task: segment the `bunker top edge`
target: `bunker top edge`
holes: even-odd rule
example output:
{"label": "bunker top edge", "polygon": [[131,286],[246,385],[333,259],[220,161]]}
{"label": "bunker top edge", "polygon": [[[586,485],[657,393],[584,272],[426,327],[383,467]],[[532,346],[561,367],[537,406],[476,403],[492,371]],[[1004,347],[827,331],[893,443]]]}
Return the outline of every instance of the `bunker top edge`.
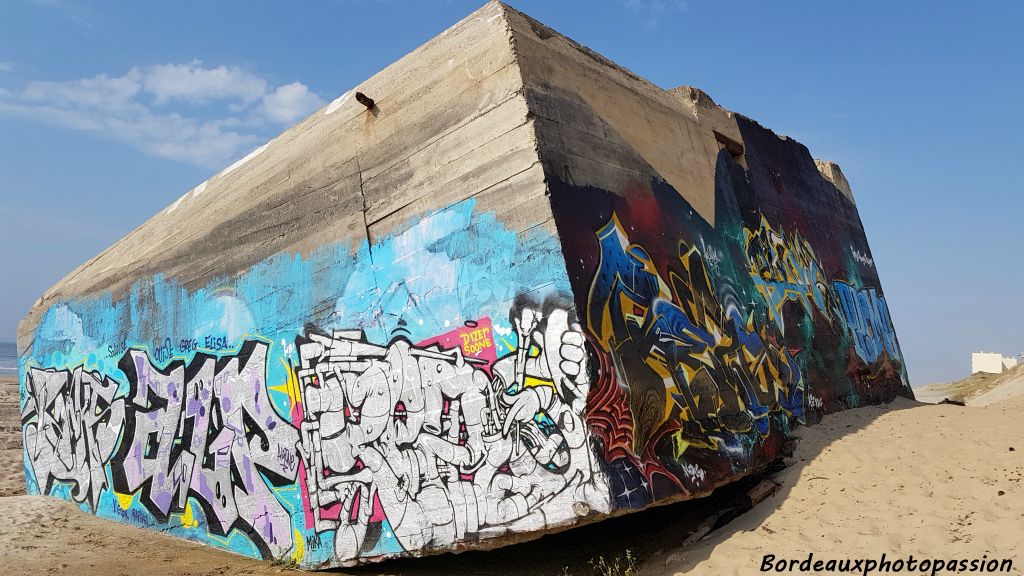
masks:
{"label": "bunker top edge", "polygon": [[[692,116],[694,122],[721,128],[723,121],[741,115],[721,107],[701,89],[685,86],[665,90],[502,2],[492,1],[366,80],[358,84],[305,119],[195,187],[96,256],[89,259],[45,291],[18,325],[16,340],[19,356],[27,351],[41,316],[53,302],[104,290],[123,295],[134,280],[151,274],[181,274],[184,285],[199,285],[195,273],[156,253],[180,248],[173,240],[190,213],[202,212],[201,225],[191,222],[189,228],[212,228],[224,222],[217,214],[230,212],[260,196],[279,204],[294,171],[307,172],[301,185],[322,190],[336,182],[356,177],[361,180],[345,199],[360,210],[332,214],[353,239],[372,240],[382,233],[393,233],[407,227],[415,219],[443,208],[443,203],[423,201],[424,194],[396,194],[395,201],[368,205],[361,183],[365,174],[372,177],[404,160],[402,154],[414,153],[432,124],[416,128],[412,146],[401,148],[388,157],[367,153],[367,146],[333,146],[330,152],[344,151],[345,161],[321,164],[274,161],[269,158],[292,145],[304,144],[304,151],[347,134],[385,132],[393,145],[396,126],[380,127],[394,109],[403,112],[411,95],[424,85],[436,91],[437,83],[433,81],[402,87],[408,79],[428,75],[425,71],[438,65],[451,48],[486,45],[482,52],[498,52],[483,63],[520,69],[523,65],[517,45],[528,37],[545,41],[549,47],[564,54],[578,55],[620,84],[665,108]],[[218,274],[226,279],[256,261],[281,251],[304,253],[311,248],[309,240],[299,237],[271,243],[269,247],[233,262],[223,261]],[[816,160],[823,176],[853,202],[852,191],[838,164],[825,160]],[[522,98],[532,87],[520,72],[504,87],[512,98]],[[434,98],[432,106],[416,105],[415,116],[404,115],[395,124],[424,116],[450,103]],[[521,122],[532,128],[537,103],[526,97],[525,109],[516,111]],[[373,95],[377,110],[368,110],[354,98],[358,91]],[[719,144],[734,147],[738,134],[725,128]],[[542,162],[549,151],[535,141],[536,154]],[[463,199],[467,193],[454,190],[445,199]],[[539,186],[546,186],[547,174],[543,174]],[[384,158],[377,166],[366,161]],[[457,97],[466,91],[448,90]],[[139,264],[146,259],[154,260],[149,266]],[[409,136],[408,126],[401,133]],[[451,58],[445,66],[453,67]]]}

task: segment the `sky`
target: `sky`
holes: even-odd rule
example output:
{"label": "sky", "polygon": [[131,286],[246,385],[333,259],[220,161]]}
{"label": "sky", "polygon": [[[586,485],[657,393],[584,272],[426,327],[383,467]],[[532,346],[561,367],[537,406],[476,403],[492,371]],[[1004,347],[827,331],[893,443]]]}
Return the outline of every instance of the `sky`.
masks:
{"label": "sky", "polygon": [[[982,350],[1014,355],[1024,350],[1024,194],[1017,168],[1024,153],[1024,42],[1020,41],[1024,4],[1016,1],[844,2],[625,0],[585,1],[513,0],[508,3],[662,87],[690,84],[708,92],[716,101],[808,146],[815,157],[838,161],[851,183],[914,386],[964,377],[970,370],[970,352]],[[294,2],[1,0],[0,21],[0,341],[13,341],[17,323],[37,298],[62,277],[224,167],[461,19],[483,1],[381,0]]]}

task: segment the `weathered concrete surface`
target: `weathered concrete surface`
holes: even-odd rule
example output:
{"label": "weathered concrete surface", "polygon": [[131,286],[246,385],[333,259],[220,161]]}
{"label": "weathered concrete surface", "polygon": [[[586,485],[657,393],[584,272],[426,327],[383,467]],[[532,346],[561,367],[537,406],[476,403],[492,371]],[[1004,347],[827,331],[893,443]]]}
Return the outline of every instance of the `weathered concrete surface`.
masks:
{"label": "weathered concrete surface", "polygon": [[[46,292],[19,327],[23,433],[29,492],[61,496],[98,515],[156,529],[247,555],[287,560],[307,568],[354,564],[395,556],[498,546],[668,501],[700,496],[777,458],[794,426],[815,422],[825,412],[910,394],[899,348],[849,186],[836,164],[813,161],[806,148],[716,104],[705,94],[688,86],[664,91],[509,7],[492,2],[188,194]],[[376,102],[369,110],[353,97],[358,90]]]}

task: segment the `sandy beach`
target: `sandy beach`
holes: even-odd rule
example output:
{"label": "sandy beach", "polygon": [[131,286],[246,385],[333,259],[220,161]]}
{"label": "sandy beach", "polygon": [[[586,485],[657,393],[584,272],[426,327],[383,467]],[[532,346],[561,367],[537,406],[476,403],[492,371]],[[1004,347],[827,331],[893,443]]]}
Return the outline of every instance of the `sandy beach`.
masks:
{"label": "sandy beach", "polygon": [[[364,575],[518,574],[587,575],[599,573],[590,562],[619,560],[622,568],[629,549],[641,574],[757,574],[765,555],[801,560],[811,553],[818,559],[901,557],[956,559],[1011,558],[1015,575],[1021,573],[1020,541],[1024,541],[1024,446],[1020,434],[1020,414],[1024,409],[1024,397],[1015,396],[984,407],[923,404],[906,400],[829,415],[821,425],[797,431],[800,441],[788,467],[774,476],[780,490],[750,510],[691,545],[682,545],[715,508],[742,498],[750,483],[719,491],[716,501],[695,501],[660,507],[543,538],[537,541],[492,551],[393,561],[344,571]],[[5,574],[162,575],[280,574],[292,571],[279,564],[251,560],[167,536],[93,517],[67,502],[54,498],[24,495],[15,378],[0,378],[3,456],[0,474],[0,513],[9,520],[0,526],[0,560]]]}
{"label": "sandy beach", "polygon": [[23,468],[22,447],[18,393],[18,379],[13,376],[0,375],[0,499],[25,494],[25,481]]}
{"label": "sandy beach", "polygon": [[1024,540],[1024,444],[1019,433],[1024,396],[986,407],[962,407],[954,405],[925,405],[900,399],[887,406],[861,408],[829,416],[820,426],[801,430],[795,465],[776,476],[783,490],[691,549],[677,549],[648,561],[644,574],[689,573],[750,574],[758,570],[764,555],[803,560],[813,551],[815,558],[878,559],[884,553],[890,558],[974,559],[983,557],[1013,559],[1013,573],[1021,574],[1024,563],[1020,545]]}

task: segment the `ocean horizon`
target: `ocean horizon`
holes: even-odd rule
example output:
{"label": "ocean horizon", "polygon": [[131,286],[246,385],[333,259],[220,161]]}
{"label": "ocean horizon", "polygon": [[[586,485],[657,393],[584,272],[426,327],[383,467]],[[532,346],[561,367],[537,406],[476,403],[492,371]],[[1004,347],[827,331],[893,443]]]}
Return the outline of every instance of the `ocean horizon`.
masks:
{"label": "ocean horizon", "polygon": [[18,375],[18,361],[16,348],[16,344],[12,342],[0,342],[0,375]]}

